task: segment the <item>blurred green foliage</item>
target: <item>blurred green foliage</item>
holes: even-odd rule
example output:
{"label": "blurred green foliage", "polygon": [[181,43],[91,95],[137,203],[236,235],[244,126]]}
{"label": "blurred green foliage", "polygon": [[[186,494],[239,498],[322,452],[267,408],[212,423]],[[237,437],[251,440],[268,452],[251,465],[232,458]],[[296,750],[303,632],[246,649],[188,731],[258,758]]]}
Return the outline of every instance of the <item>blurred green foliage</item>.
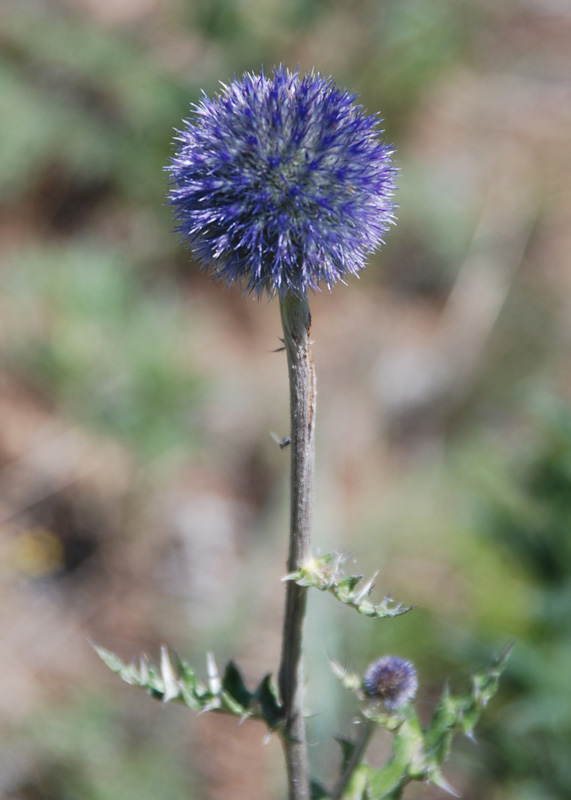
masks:
{"label": "blurred green foliage", "polygon": [[[138,800],[158,797],[171,800],[195,796],[198,787],[192,783],[182,750],[164,745],[167,738],[177,739],[184,735],[173,721],[157,716],[149,726],[135,713],[113,704],[107,694],[80,696],[74,701],[36,713],[30,723],[12,731],[8,742],[4,743],[4,756],[15,760],[3,764],[2,786],[7,800],[18,798],[22,800],[79,800]],[[25,762],[15,756],[19,745],[23,745],[22,752],[33,759],[33,767],[26,778]],[[17,776],[21,768],[22,780]]]}
{"label": "blurred green foliage", "polygon": [[486,736],[486,767],[504,788],[502,796],[514,800],[518,798],[565,800],[571,784],[571,694],[569,687],[571,662],[571,408],[559,401],[543,397],[539,409],[539,427],[534,440],[508,468],[508,491],[499,492],[498,485],[489,484],[478,505],[476,530],[500,547],[511,569],[522,571],[526,576],[527,612],[526,625],[518,637],[512,660],[506,672],[504,705],[495,726],[489,726]]}
{"label": "blurred green foliage", "polygon": [[183,302],[172,291],[156,288],[152,295],[145,293],[127,253],[94,248],[88,241],[68,247],[56,245],[22,253],[6,266],[0,278],[0,286],[6,292],[24,325],[15,323],[12,341],[4,350],[7,363],[47,396],[82,421],[123,439],[144,457],[154,457],[176,448],[192,449],[199,440],[199,429],[193,415],[205,384],[193,371],[186,342],[192,335],[192,325]]}
{"label": "blurred green foliage", "polygon": [[164,200],[164,181],[160,179],[168,156],[171,130],[186,112],[193,93],[192,86],[163,73],[136,38],[118,35],[51,9],[23,4],[9,7],[3,15],[3,46],[0,58],[0,115],[10,123],[3,125],[0,135],[0,201],[13,203],[47,167],[54,165],[81,184],[103,184],[126,201],[137,205],[152,204],[155,214],[159,212]]}

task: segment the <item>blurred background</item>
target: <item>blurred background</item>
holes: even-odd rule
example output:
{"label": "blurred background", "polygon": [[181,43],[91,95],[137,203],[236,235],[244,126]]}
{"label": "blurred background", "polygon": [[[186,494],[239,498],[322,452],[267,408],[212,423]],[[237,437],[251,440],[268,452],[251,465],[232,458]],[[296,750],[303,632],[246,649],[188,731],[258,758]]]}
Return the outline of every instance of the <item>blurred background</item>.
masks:
{"label": "blurred background", "polygon": [[[326,780],[334,777],[338,754],[330,732],[350,734],[355,708],[329,673],[327,653],[358,671],[387,651],[411,658],[420,672],[420,713],[428,719],[448,675],[454,688],[511,641],[516,643],[505,679],[479,726],[478,744],[459,741],[444,774],[466,800],[566,800],[571,784],[571,376],[568,363],[571,340],[571,5],[565,0],[83,0],[0,0],[0,797],[11,800],[251,800],[284,796],[281,751],[259,725],[159,705],[109,674],[89,646],[92,640],[128,659],[168,643],[204,673],[204,652],[238,660],[251,686],[278,664],[287,524],[288,457],[269,436],[288,434],[288,396],[277,306],[226,290],[200,273],[176,238],[164,199],[173,132],[198,96],[241,73],[280,63],[304,71],[313,67],[358,93],[369,113],[380,111],[400,169],[398,224],[361,278],[312,299],[318,389],[316,550],[346,549],[349,569],[379,570],[377,593],[418,607],[404,617],[372,623],[316,592],[312,597],[307,637],[311,752],[314,767]],[[442,797],[428,786],[410,786],[408,798]],[[380,763],[388,748],[381,736],[370,755]]]}

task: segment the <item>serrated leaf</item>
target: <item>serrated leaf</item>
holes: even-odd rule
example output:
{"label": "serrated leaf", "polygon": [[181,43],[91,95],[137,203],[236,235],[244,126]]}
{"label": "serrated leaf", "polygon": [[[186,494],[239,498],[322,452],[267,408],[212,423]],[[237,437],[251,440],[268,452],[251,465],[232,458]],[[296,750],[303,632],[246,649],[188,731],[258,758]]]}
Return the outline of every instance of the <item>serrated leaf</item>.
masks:
{"label": "serrated leaf", "polygon": [[139,666],[139,676],[141,681],[143,685],[147,684],[149,680],[149,667],[148,658],[144,655],[140,657]]}
{"label": "serrated leaf", "polygon": [[210,696],[208,690],[200,682],[194,669],[183,659],[179,655],[175,653],[176,668],[179,678],[180,698],[185,705],[194,710],[198,711],[203,710]]}
{"label": "serrated leaf", "polygon": [[333,658],[329,657],[328,659],[332,672],[340,681],[345,688],[356,693],[360,692],[362,684],[362,677],[358,674],[350,671]]}
{"label": "serrated leaf", "polygon": [[352,775],[348,785],[342,795],[342,800],[371,800],[371,796],[369,786],[369,778],[375,771],[366,763],[362,763],[355,770]]}
{"label": "serrated leaf", "polygon": [[179,697],[181,693],[178,676],[175,672],[168,654],[167,647],[161,645],[160,667],[161,675],[164,686],[163,702],[168,702]]}
{"label": "serrated leaf", "polygon": [[307,588],[313,588],[331,593],[334,597],[345,605],[355,608],[360,614],[371,617],[380,618],[397,616],[412,610],[413,606],[405,606],[401,604],[394,604],[387,596],[381,603],[375,604],[370,601],[368,597],[373,587],[376,575],[361,585],[363,575],[345,575],[341,567],[347,557],[340,553],[333,552],[319,557],[312,558],[308,561],[298,570],[285,576],[284,580],[293,580],[300,586]]}
{"label": "serrated leaf", "polygon": [[346,590],[351,594],[359,582],[363,579],[363,575],[350,575],[342,578],[338,580],[337,584],[338,590]]}
{"label": "serrated leaf", "polygon": [[111,671],[119,675],[123,681],[130,685],[137,686],[144,685],[141,676],[141,671],[133,664],[126,664],[113,653],[97,645],[93,645],[94,649],[101,659]]}
{"label": "serrated leaf", "polygon": [[343,737],[335,737],[340,747],[342,759],[341,760],[341,767],[340,771],[342,775],[344,773],[355,750],[355,743]]}
{"label": "serrated leaf", "polygon": [[177,654],[175,652],[176,666],[179,676],[181,688],[185,689],[193,693],[199,693],[206,690],[201,686],[195,671],[190,665],[190,664]]}
{"label": "serrated leaf", "polygon": [[165,646],[161,648],[159,669],[144,656],[140,661],[140,666],[128,665],[111,652],[101,647],[95,647],[96,651],[105,664],[128,684],[142,688],[154,698],[166,702],[178,701],[198,712],[217,711],[243,717],[252,716],[265,720],[272,731],[282,722],[283,714],[269,675],[262,682],[254,695],[247,690],[238,667],[231,661],[227,665],[222,678],[211,653],[207,654],[207,685],[201,683],[192,667],[175,653],[174,665]]}
{"label": "serrated leaf", "polygon": [[429,778],[430,782],[437,786],[449,794],[454,797],[460,797],[460,795],[451,785],[444,777],[439,769],[435,769],[430,773]]}
{"label": "serrated leaf", "polygon": [[[399,721],[396,717],[378,717],[376,721],[384,727],[394,730],[393,753],[389,761],[378,770],[371,770],[368,781],[372,800],[390,800],[400,797],[405,785],[414,780],[428,780],[454,796],[455,791],[442,774],[441,766],[448,754],[455,733],[470,732],[486,704],[496,691],[500,674],[505,665],[509,651],[505,652],[486,669],[475,674],[469,688],[463,693],[453,695],[446,686],[429,726],[423,730],[420,726],[416,713],[411,706],[403,710],[405,717]],[[362,714],[374,719],[364,708]]]}
{"label": "serrated leaf", "polygon": [[359,590],[354,596],[354,603],[358,606],[368,597],[374,586],[378,573],[377,571]]}
{"label": "serrated leaf", "polygon": [[272,683],[271,676],[270,673],[263,678],[255,693],[256,700],[259,705],[263,719],[265,720],[271,730],[277,728],[283,721],[283,709],[280,704],[277,697],[276,691]]}
{"label": "serrated leaf", "polygon": [[221,681],[219,672],[212,652],[208,651],[206,654],[207,669],[208,685],[210,691],[213,696],[217,696],[221,690]]}
{"label": "serrated leaf", "polygon": [[233,661],[228,661],[222,681],[222,690],[227,693],[242,711],[243,714],[249,709],[254,698],[254,694],[248,691],[243,680],[241,673]]}

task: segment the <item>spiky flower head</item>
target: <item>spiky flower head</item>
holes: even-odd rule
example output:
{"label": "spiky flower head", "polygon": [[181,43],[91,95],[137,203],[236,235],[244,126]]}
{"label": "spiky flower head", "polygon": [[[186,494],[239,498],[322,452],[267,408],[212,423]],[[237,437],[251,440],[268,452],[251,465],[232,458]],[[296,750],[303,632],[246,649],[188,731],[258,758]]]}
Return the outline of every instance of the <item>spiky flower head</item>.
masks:
{"label": "spiky flower head", "polygon": [[380,658],[369,665],[363,677],[362,684],[364,693],[370,698],[382,702],[387,710],[394,711],[413,698],[416,693],[418,686],[417,674],[414,665],[408,660],[395,656],[388,655]]}
{"label": "spiky flower head", "polygon": [[170,203],[174,206],[178,229],[202,266],[230,285],[235,283],[255,295],[305,295],[308,289],[317,290],[321,282],[328,287],[363,268],[366,255],[375,250],[393,217],[392,197],[396,170],[391,165],[392,149],[381,140],[377,115],[367,116],[352,94],[339,89],[332,80],[312,72],[302,77],[278,66],[271,77],[246,73],[211,98],[205,95],[176,136],[176,151],[167,170],[171,177]]}

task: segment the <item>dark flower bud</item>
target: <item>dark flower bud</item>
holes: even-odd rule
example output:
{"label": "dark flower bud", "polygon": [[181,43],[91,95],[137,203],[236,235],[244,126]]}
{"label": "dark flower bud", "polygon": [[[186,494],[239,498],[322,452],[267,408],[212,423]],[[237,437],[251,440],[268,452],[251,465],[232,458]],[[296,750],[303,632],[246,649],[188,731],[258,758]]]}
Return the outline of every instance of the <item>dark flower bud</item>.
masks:
{"label": "dark flower bud", "polygon": [[414,665],[409,661],[399,657],[387,655],[380,658],[370,664],[363,677],[362,684],[364,693],[368,697],[382,702],[387,710],[394,711],[413,698],[417,690],[418,684],[417,675]]}

